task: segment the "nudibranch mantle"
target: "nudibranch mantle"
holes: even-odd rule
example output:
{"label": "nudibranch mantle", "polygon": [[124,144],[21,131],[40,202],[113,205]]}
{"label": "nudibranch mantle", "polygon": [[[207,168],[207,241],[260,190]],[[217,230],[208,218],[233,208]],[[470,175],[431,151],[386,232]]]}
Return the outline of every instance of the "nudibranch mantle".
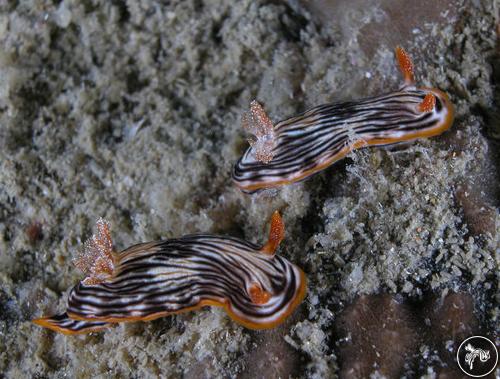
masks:
{"label": "nudibranch mantle", "polygon": [[146,321],[172,314],[193,310],[207,305],[223,307],[234,320],[249,328],[256,329],[270,328],[282,323],[304,299],[306,288],[306,278],[301,269],[278,255],[269,246],[275,249],[282,239],[283,231],[277,233],[276,229],[284,228],[279,213],[274,213],[272,221],[269,241],[264,247],[236,238],[202,234],[186,236],[176,239],[139,244],[115,254],[113,276],[101,282],[82,281],[73,288],[69,294],[67,311],[63,314],[34,320],[36,324],[67,334],[86,333],[103,329],[115,323],[129,321]]}
{"label": "nudibranch mantle", "polygon": [[[436,88],[417,88],[414,83],[413,66],[409,57],[403,49],[397,47],[396,54],[405,82],[399,90],[382,95],[355,101],[320,105],[294,117],[278,122],[267,136],[275,138],[270,151],[256,153],[253,146],[249,147],[233,168],[232,176],[235,183],[243,192],[250,193],[265,189],[274,188],[303,180],[342,159],[353,150],[365,147],[391,144],[439,135],[451,127],[454,116],[453,106],[445,93]],[[258,109],[259,115],[253,120],[266,119],[261,110],[252,102],[251,113]],[[250,131],[257,128],[245,128]],[[264,155],[266,159],[260,159]]]}

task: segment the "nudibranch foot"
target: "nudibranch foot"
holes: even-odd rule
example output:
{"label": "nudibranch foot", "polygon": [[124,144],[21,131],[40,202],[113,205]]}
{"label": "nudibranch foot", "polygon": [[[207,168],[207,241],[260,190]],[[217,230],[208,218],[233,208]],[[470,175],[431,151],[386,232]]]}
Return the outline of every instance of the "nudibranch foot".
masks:
{"label": "nudibranch foot", "polygon": [[436,88],[419,88],[414,84],[413,64],[408,54],[399,46],[396,50],[396,57],[404,78],[404,85],[397,90],[386,94],[356,101],[326,104],[315,107],[303,113],[276,123],[272,129],[274,145],[270,161],[258,159],[255,144],[249,147],[233,168],[232,177],[235,184],[246,194],[279,187],[304,180],[328,167],[347,156],[351,151],[370,146],[379,146],[399,143],[439,135],[451,127],[454,115],[453,106],[446,94]]}
{"label": "nudibranch foot", "polygon": [[279,213],[275,212],[272,217],[269,241],[263,246],[258,246],[250,242],[237,238],[204,234],[190,235],[175,239],[138,244],[113,255],[113,275],[101,282],[87,283],[84,279],[69,292],[66,314],[35,320],[37,324],[64,333],[71,334],[102,329],[113,323],[132,321],[145,321],[165,316],[194,310],[208,305],[221,307],[236,321],[249,328],[262,329],[274,327],[284,321],[304,299],[306,288],[306,278],[301,269],[287,260],[274,253],[283,238],[284,228]]}

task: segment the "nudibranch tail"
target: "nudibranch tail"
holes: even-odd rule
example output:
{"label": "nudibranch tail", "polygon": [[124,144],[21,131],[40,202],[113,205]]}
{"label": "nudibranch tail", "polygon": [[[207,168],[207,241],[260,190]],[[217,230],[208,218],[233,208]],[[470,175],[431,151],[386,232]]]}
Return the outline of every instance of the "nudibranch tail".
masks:
{"label": "nudibranch tail", "polygon": [[[181,313],[207,306],[220,306],[236,321],[249,328],[258,329],[270,328],[284,321],[303,300],[306,289],[306,279],[302,270],[287,260],[275,254],[263,253],[259,246],[237,238],[199,234],[169,240],[152,242],[136,245],[115,254],[113,275],[98,283],[82,281],[70,291],[66,314],[36,320],[36,324],[67,334],[83,333],[107,327],[114,323],[130,321],[145,321],[168,315]],[[270,240],[274,241],[270,250],[274,251],[284,235],[279,226],[280,217],[273,215]]]}
{"label": "nudibranch tail", "polygon": [[439,135],[451,127],[454,116],[454,109],[447,95],[437,88],[419,88],[414,83],[413,65],[408,54],[399,46],[396,50],[396,57],[404,77],[404,85],[398,90],[382,95],[360,100],[320,105],[298,115],[279,122],[273,127],[275,144],[272,159],[264,163],[256,157],[253,146],[250,146],[234,166],[232,176],[234,182],[244,193],[252,193],[263,189],[275,188],[304,180],[347,156],[351,151],[365,147],[391,144]]}
{"label": "nudibranch tail", "polygon": [[39,318],[32,321],[38,325],[67,335],[82,334],[104,330],[114,325],[106,322],[74,320],[69,317],[66,312],[61,314],[49,317]]}

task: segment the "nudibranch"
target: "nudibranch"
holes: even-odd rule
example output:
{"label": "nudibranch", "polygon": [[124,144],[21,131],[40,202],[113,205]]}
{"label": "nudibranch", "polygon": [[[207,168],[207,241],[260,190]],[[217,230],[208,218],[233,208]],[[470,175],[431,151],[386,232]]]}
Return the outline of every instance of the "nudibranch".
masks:
{"label": "nudibranch", "polygon": [[246,327],[254,329],[272,328],[285,320],[303,300],[306,290],[306,279],[302,270],[275,252],[284,236],[284,225],[279,213],[275,212],[272,217],[270,235],[267,243],[260,247],[250,242],[237,238],[204,234],[190,235],[174,239],[138,244],[118,253],[113,250],[108,224],[101,219],[97,224],[98,232],[86,243],[84,252],[76,262],[89,275],[69,292],[67,311],[58,315],[34,320],[35,324],[66,334],[78,334],[101,330],[120,322],[151,320],[168,315],[189,311],[205,306],[219,306],[224,308],[231,318]]}
{"label": "nudibranch", "polygon": [[396,50],[396,57],[404,77],[404,85],[396,91],[379,96],[353,101],[320,105],[294,117],[283,120],[274,125],[260,104],[255,101],[251,103],[250,111],[242,118],[243,127],[256,137],[250,141],[250,146],[236,164],[232,173],[233,181],[244,193],[251,193],[264,189],[275,188],[303,180],[342,159],[353,150],[370,146],[386,145],[439,135],[451,127],[454,116],[453,106],[445,93],[438,89],[416,87],[414,80],[413,65],[408,54],[399,46]]}

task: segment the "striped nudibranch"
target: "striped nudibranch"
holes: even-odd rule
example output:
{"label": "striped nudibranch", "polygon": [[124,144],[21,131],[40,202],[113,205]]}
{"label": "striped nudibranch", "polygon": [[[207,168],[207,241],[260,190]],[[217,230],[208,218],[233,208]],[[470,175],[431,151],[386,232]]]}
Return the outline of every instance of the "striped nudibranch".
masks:
{"label": "striped nudibranch", "polygon": [[172,314],[193,310],[207,305],[223,307],[233,319],[248,328],[257,329],[271,328],[283,322],[304,299],[306,288],[306,278],[301,269],[274,253],[284,235],[284,227],[279,213],[275,212],[272,217],[269,241],[261,247],[241,239],[204,234],[184,236],[180,238],[135,245],[119,253],[113,251],[107,222],[98,220],[98,235],[93,237],[86,245],[81,266],[87,265],[90,276],[78,284],[70,291],[67,310],[59,315],[33,320],[37,324],[65,334],[86,333],[103,329],[120,322],[131,321],[146,321]]}
{"label": "striped nudibranch", "polygon": [[236,164],[232,173],[233,181],[244,193],[252,193],[263,189],[274,188],[303,180],[342,159],[353,150],[369,146],[390,144],[439,135],[451,127],[454,115],[453,107],[446,93],[434,88],[417,88],[414,82],[413,67],[409,55],[399,46],[396,50],[396,56],[401,70],[404,76],[404,84],[399,90],[382,95],[361,100],[320,105],[294,117],[283,120],[274,125],[258,103],[253,101],[249,112],[245,114],[242,121],[243,127],[256,137],[250,141],[250,146]]}

